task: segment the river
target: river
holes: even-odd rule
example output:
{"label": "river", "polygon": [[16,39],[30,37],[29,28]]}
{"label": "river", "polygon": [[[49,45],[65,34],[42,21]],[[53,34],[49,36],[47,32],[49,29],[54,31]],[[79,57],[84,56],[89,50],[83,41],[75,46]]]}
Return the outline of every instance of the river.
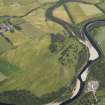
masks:
{"label": "river", "polygon": [[[83,25],[82,25],[80,30],[76,29],[76,27],[54,16],[53,17],[53,12],[55,9],[68,2],[80,2],[80,0],[61,0],[59,1],[54,5],[49,8],[48,9],[46,13],[46,19],[50,19],[49,20],[54,22],[62,26],[68,33],[73,35],[74,37],[78,39],[78,41],[85,45],[88,49],[88,60],[86,60],[86,63],[82,66],[82,70],[81,71],[78,75],[76,79],[76,85],[72,93],[73,93],[71,97],[63,102],[54,103],[50,103],[46,105],[65,105],[72,102],[80,96],[83,91],[85,83],[85,82],[90,71],[91,70],[90,67],[97,63],[100,59],[101,57],[101,53],[100,49],[93,39],[92,40],[91,34],[91,30],[92,30],[96,27],[103,26],[105,25],[105,21],[104,19],[98,20],[91,20],[87,22],[83,23]],[[80,35],[82,35],[85,39],[83,40],[78,37]],[[0,105],[12,105],[10,104],[0,103]]]}
{"label": "river", "polygon": [[[85,22],[81,25],[81,29],[79,31],[72,25],[54,16],[53,15],[53,11],[62,5],[68,2],[81,2],[78,0],[61,0],[56,3],[56,4],[49,8],[48,9],[46,13],[46,17],[47,19],[56,23],[60,25],[70,34],[72,33],[72,35],[78,39],[78,41],[85,45],[88,49],[88,60],[86,60],[86,63],[82,66],[82,70],[81,71],[78,75],[76,79],[76,85],[72,93],[73,93],[71,97],[63,102],[62,102],[55,104],[56,105],[65,105],[72,102],[80,96],[83,91],[85,84],[85,82],[90,71],[91,70],[90,67],[97,63],[100,59],[101,57],[101,53],[100,49],[93,39],[92,39],[91,35],[91,31],[96,27],[103,26],[105,25],[105,21],[104,19],[98,20],[94,20],[94,19],[87,22]],[[77,36],[81,34],[84,38],[84,40],[81,39]],[[54,105],[54,103],[49,103],[51,104],[47,104],[50,105]]]}

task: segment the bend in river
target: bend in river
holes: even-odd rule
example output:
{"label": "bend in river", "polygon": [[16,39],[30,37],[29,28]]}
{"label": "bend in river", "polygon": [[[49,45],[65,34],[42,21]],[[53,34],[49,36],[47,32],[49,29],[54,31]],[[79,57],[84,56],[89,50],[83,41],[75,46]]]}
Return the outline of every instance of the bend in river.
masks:
{"label": "bend in river", "polygon": [[[77,77],[76,87],[74,88],[73,95],[67,100],[63,102],[56,104],[59,105],[67,105],[65,104],[70,103],[76,99],[80,96],[84,88],[85,82],[90,71],[90,69],[89,68],[98,61],[100,60],[101,56],[101,52],[100,50],[93,39],[91,37],[91,33],[89,32],[97,26],[101,26],[105,25],[105,20],[96,20],[90,21],[82,25],[81,30],[83,31],[78,31],[75,27],[68,23],[63,20],[60,19],[54,16],[53,17],[53,12],[55,9],[68,2],[81,2],[78,0],[62,0],[60,1],[59,1],[53,6],[49,8],[48,9],[46,13],[46,18],[54,22],[59,24],[60,25],[70,34],[72,33],[73,37],[74,36],[83,44],[88,48],[89,57],[87,62],[84,66],[83,64],[82,70]],[[78,36],[80,34],[82,34],[84,36],[85,40],[81,40]]]}
{"label": "bend in river", "polygon": [[[53,16],[53,11],[57,8],[64,4],[64,3],[71,2],[80,2],[80,0],[61,0],[59,1],[54,5],[49,8],[48,9],[46,13],[46,18],[50,20],[59,24],[60,25],[70,34],[73,33],[71,34],[75,37],[83,44],[88,48],[89,56],[87,63],[84,66],[83,64],[82,70],[79,74],[76,79],[77,79],[76,86],[74,89],[73,94],[69,99],[63,102],[59,103],[54,103],[56,104],[51,103],[46,105],[67,105],[65,104],[70,103],[76,99],[80,96],[84,88],[85,82],[88,75],[90,71],[90,69],[89,68],[98,61],[99,61],[99,60],[101,57],[101,52],[100,50],[93,39],[92,40],[90,31],[97,26],[101,26],[105,25],[105,20],[96,20],[90,21],[82,25],[81,30],[83,31],[80,31],[74,26],[58,18]],[[78,35],[79,35],[81,34],[83,35],[85,39],[84,41],[79,38]],[[4,105],[8,105],[10,104],[1,103],[0,104]]]}

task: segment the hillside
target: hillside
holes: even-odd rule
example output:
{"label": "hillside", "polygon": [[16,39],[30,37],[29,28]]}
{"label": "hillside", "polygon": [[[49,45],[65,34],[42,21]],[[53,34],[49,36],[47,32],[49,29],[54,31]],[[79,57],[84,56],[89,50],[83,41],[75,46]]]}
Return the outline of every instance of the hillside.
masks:
{"label": "hillside", "polygon": [[[18,105],[42,105],[53,101],[64,100],[69,97],[72,93],[72,89],[74,88],[75,80],[76,77],[79,72],[81,67],[85,62],[87,58],[87,49],[78,41],[76,37],[74,37],[72,32],[68,33],[62,26],[47,19],[46,15],[46,11],[59,0],[2,0],[0,2],[0,61],[0,102],[4,102],[11,103]],[[100,18],[104,17],[104,5],[102,8],[101,0],[80,0],[80,2],[76,2],[66,3],[55,9],[53,13],[54,16],[67,22],[75,28],[77,32],[81,27],[82,22],[90,20],[94,18]],[[104,38],[104,28],[95,30],[92,34],[97,34],[96,39],[100,41],[104,50],[104,40],[97,36],[102,33],[102,38]],[[93,72],[88,79],[94,78],[98,78],[101,82],[104,77],[104,74],[99,74],[103,77],[99,77]],[[96,65],[96,71],[100,70]],[[81,34],[76,36],[82,38]]]}

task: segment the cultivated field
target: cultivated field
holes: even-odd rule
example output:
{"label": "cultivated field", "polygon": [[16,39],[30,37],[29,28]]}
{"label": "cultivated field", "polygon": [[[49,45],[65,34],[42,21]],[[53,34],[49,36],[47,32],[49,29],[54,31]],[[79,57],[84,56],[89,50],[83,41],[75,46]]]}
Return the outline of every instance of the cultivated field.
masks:
{"label": "cultivated field", "polygon": [[[92,18],[96,16],[100,16],[103,15],[102,11],[97,8],[94,4],[91,4],[91,5],[87,3],[79,3],[73,2],[75,3],[71,2],[69,3],[67,3],[66,7],[68,8],[69,14],[67,14],[67,11],[63,8],[65,7],[60,7],[59,9],[55,10],[54,15],[54,16],[59,17],[59,18],[69,22],[77,23],[76,24],[84,21],[88,19]],[[61,16],[58,14],[62,12],[63,14],[62,16]],[[62,11],[64,11],[63,13]]]}

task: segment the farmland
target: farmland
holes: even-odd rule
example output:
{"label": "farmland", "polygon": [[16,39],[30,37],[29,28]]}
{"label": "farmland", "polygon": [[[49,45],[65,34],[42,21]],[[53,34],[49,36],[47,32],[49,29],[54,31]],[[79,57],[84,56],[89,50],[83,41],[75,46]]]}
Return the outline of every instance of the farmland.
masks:
{"label": "farmland", "polygon": [[[54,16],[55,16],[60,18],[71,23],[72,22],[76,24],[77,24],[86,20],[90,18],[92,18],[96,16],[100,16],[103,15],[102,11],[97,8],[94,4],[92,5],[91,3],[91,5],[87,3],[86,4],[73,2],[74,3],[69,3],[65,4],[66,8],[68,8],[68,14],[67,12],[63,6],[61,7],[58,8],[60,9],[55,10],[54,14],[53,12]],[[64,14],[61,16],[57,13],[60,13],[61,12]],[[66,11],[66,13],[64,12],[61,11]]]}
{"label": "farmland", "polygon": [[[5,0],[1,5],[0,9],[1,15],[5,15],[14,16],[16,17],[10,19],[10,20],[7,19],[3,22],[1,17],[1,23],[8,23],[12,24],[14,28],[11,33],[11,31],[8,31],[4,33],[5,37],[7,37],[13,43],[13,47],[2,37],[0,37],[0,48],[2,53],[0,56],[0,74],[1,72],[0,79],[1,79],[0,90],[1,94],[6,92],[10,92],[11,93],[7,95],[11,95],[13,91],[19,91],[17,94],[22,91],[24,91],[26,95],[28,91],[36,97],[40,97],[49,96],[54,99],[53,94],[54,92],[58,94],[57,92],[58,92],[63,88],[65,89],[67,86],[71,84],[72,80],[75,75],[75,66],[77,65],[79,57],[80,52],[83,50],[83,45],[80,44],[72,35],[68,35],[62,27],[55,23],[49,22],[51,21],[46,21],[45,14],[45,13],[47,9],[51,4],[49,4],[43,7],[41,7],[41,3],[35,6],[40,8],[35,10],[29,14],[25,15],[27,16],[22,16],[27,13],[27,11],[31,10],[33,4],[31,0],[27,2],[26,2],[19,0],[15,3],[11,2],[12,0],[7,1]],[[15,9],[11,9],[16,5]],[[2,98],[1,99],[1,101],[5,101]],[[10,100],[8,102],[12,103]],[[10,11],[12,12],[7,12]]]}
{"label": "farmland", "polygon": [[[0,0],[0,24],[9,24],[12,26],[12,30],[7,31],[2,34],[14,44],[12,46],[1,34],[0,39],[0,101],[4,102],[13,103],[21,105],[41,105],[44,103],[55,100],[63,95],[64,97],[68,96],[72,93],[69,91],[72,87],[74,79],[77,75],[82,64],[84,64],[86,57],[86,49],[76,38],[72,36],[72,33],[67,33],[65,29],[56,23],[48,20],[45,15],[48,8],[54,4],[58,0],[51,0],[53,1],[47,0],[16,0],[18,1],[10,0]],[[103,11],[97,7],[97,3],[102,2],[99,0],[81,0],[83,3],[71,2],[73,3],[68,3],[59,7],[54,10],[53,14],[54,16],[67,22],[78,28],[77,24],[92,18],[104,15]],[[101,27],[94,30],[92,34],[95,35],[94,37],[102,48],[104,53],[105,46],[104,48],[104,39],[105,27]],[[104,66],[102,66],[102,71],[103,72],[99,72],[99,67],[105,63],[104,60],[101,63],[96,65],[97,66],[91,69],[96,69],[91,73],[90,78],[99,79],[99,81],[103,82],[104,74]],[[66,95],[65,91],[69,92]],[[101,82],[103,88],[105,87]],[[98,74],[100,73],[101,77]],[[23,101],[26,100],[26,102]]]}

